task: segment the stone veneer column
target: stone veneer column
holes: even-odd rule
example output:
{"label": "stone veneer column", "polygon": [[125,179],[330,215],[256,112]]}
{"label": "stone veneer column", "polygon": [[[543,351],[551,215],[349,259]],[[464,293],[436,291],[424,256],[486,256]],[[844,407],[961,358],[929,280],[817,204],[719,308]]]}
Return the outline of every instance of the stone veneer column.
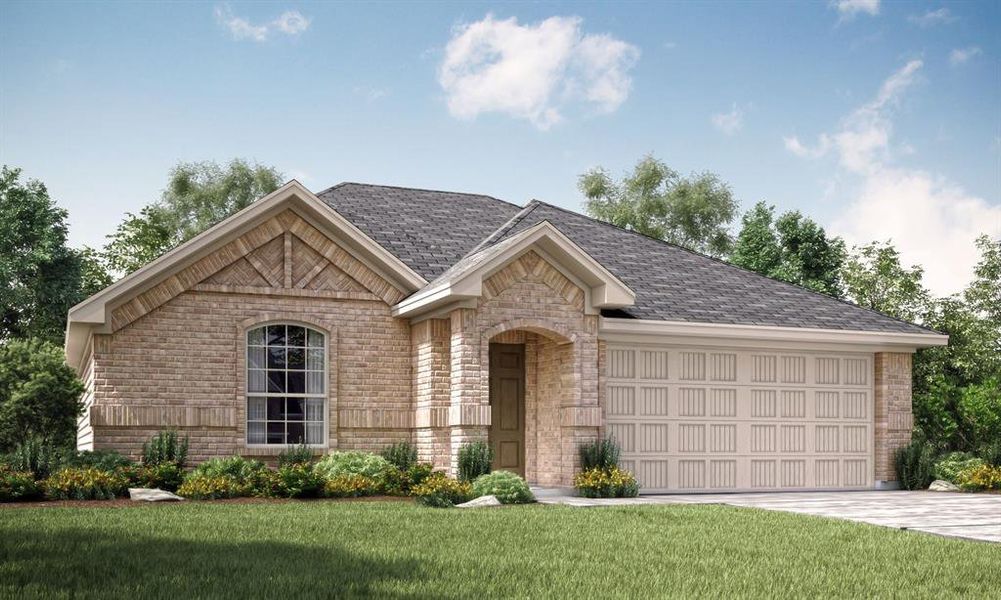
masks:
{"label": "stone veneer column", "polygon": [[894,455],[897,449],[909,443],[913,426],[912,403],[912,356],[908,353],[875,353],[874,357],[875,477],[877,487],[895,487],[896,479],[894,464]]}
{"label": "stone veneer column", "polygon": [[451,464],[451,453],[448,420],[450,401],[450,321],[446,319],[428,319],[412,326],[413,367],[414,377],[413,383],[415,410],[415,439],[419,460],[433,463],[436,469],[448,469]]}
{"label": "stone veneer column", "polygon": [[583,331],[578,332],[578,338],[571,348],[572,354],[566,358],[572,363],[560,370],[566,392],[561,409],[561,432],[562,452],[560,484],[564,486],[572,485],[573,477],[579,469],[579,447],[582,443],[599,438],[602,421],[602,410],[599,394],[599,347],[597,338],[598,320],[597,315],[585,315],[583,322]]}
{"label": "stone veneer column", "polygon": [[464,444],[475,441],[488,441],[488,430],[490,422],[490,408],[487,390],[483,388],[481,377],[480,340],[477,325],[477,312],[473,309],[457,309],[451,313],[450,370],[451,381],[448,423],[450,430],[451,462],[449,472],[452,476],[458,473],[458,452]]}

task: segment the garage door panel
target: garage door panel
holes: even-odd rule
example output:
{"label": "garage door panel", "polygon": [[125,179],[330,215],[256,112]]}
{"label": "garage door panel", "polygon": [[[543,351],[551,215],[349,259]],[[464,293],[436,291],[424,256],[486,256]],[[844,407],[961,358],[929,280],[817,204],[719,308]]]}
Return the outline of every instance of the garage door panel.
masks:
{"label": "garage door panel", "polygon": [[645,492],[864,488],[872,485],[872,424],[871,355],[829,355],[758,352],[749,350],[717,351],[685,348],[636,346],[609,349],[606,392],[607,431],[622,445],[622,466],[634,472]]}

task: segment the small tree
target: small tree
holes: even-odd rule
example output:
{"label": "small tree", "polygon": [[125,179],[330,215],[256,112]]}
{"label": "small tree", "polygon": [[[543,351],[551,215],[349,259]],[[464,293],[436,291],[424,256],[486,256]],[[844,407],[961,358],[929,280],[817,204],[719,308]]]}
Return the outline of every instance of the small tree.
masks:
{"label": "small tree", "polygon": [[73,370],[65,363],[61,349],[50,343],[40,340],[10,340],[0,346],[0,452],[8,452],[29,437],[41,437],[60,447],[74,447],[78,418],[83,408],[80,398],[85,388]]}

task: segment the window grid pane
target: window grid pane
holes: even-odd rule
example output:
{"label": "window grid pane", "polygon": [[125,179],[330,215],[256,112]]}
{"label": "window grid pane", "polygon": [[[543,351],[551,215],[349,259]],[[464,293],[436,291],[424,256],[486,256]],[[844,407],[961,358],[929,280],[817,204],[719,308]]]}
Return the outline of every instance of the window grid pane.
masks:
{"label": "window grid pane", "polygon": [[323,334],[302,326],[290,325],[270,325],[247,331],[247,443],[279,445],[303,443],[320,446],[324,441],[326,400],[324,394],[326,374],[325,340]]}

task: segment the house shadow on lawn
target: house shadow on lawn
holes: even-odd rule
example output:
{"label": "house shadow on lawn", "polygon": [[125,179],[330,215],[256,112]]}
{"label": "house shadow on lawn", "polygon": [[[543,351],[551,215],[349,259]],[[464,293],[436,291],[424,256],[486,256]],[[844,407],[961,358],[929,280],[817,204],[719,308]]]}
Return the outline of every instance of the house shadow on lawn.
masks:
{"label": "house shadow on lawn", "polygon": [[35,598],[71,597],[130,598],[168,597],[173,598],[287,598],[359,597],[416,598],[422,595],[402,592],[397,586],[410,587],[427,578],[418,561],[361,557],[336,546],[313,547],[269,541],[251,542],[198,541],[131,535],[103,535],[83,529],[64,529],[54,533],[15,528],[7,530],[7,537],[0,541],[0,597]]}

